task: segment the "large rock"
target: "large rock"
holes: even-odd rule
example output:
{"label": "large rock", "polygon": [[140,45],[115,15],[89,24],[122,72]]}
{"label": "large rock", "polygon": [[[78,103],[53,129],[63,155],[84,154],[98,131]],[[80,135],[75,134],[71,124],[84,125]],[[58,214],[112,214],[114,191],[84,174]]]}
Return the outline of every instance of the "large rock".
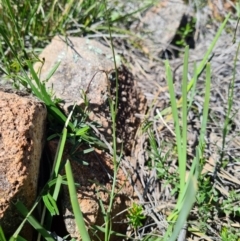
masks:
{"label": "large rock", "polygon": [[[98,129],[105,137],[109,142],[112,138],[111,130],[112,128],[108,98],[110,93],[113,99],[116,93],[114,64],[111,50],[96,41],[85,38],[71,37],[65,40],[61,37],[54,37],[51,43],[41,53],[40,58],[46,63],[42,66],[38,63],[34,68],[39,71],[40,79],[44,82],[53,67],[61,60],[61,63],[54,75],[45,83],[48,90],[52,93],[54,97],[61,99],[63,102],[63,108],[67,113],[75,103],[83,109],[85,108],[83,93],[85,93],[89,103],[88,111],[90,111],[89,116],[90,121],[98,122],[103,127]],[[118,137],[119,143],[124,143],[125,152],[131,150],[131,142],[134,136],[140,120],[135,117],[135,114],[144,112],[145,108],[145,98],[140,92],[132,75],[126,67],[120,64],[120,57],[116,56],[118,68],[118,76],[119,80],[118,93],[119,104],[118,105],[117,121]]]}
{"label": "large rock", "polygon": [[[36,198],[40,160],[44,143],[44,138],[46,115],[47,113],[44,104],[38,100],[28,96],[23,96],[23,93],[8,93],[12,91],[8,90],[0,86],[0,224],[7,236],[12,234],[21,222],[21,218],[19,216],[13,203],[18,200],[22,201],[27,208],[31,208]],[[31,235],[31,230],[24,234],[28,239]]]}
{"label": "large rock", "polygon": [[[137,33],[141,32],[145,38],[145,51],[152,56],[158,56],[163,50],[167,49],[168,45],[169,45],[176,34],[183,17],[187,14],[189,9],[183,0],[163,0],[149,9],[148,9],[139,21],[134,23],[130,28]],[[148,36],[148,38],[145,37]]]}
{"label": "large rock", "polygon": [[[41,69],[40,77],[43,82],[46,78],[48,73],[57,62],[61,59],[61,64],[50,80],[45,83],[48,89],[58,98],[62,99],[64,103],[63,107],[66,112],[69,112],[69,108],[76,102],[79,108],[85,109],[84,99],[81,93],[85,93],[89,101],[89,105],[88,109],[89,113],[88,120],[98,122],[101,127],[97,129],[105,137],[106,141],[110,143],[112,139],[112,128],[111,117],[109,106],[108,97],[114,99],[117,90],[119,99],[117,115],[117,135],[120,149],[123,143],[123,148],[126,154],[130,153],[133,140],[140,121],[135,115],[137,113],[143,113],[145,110],[145,98],[138,89],[133,76],[127,68],[120,64],[119,56],[116,56],[118,63],[118,74],[119,86],[116,90],[114,65],[112,57],[112,53],[110,49],[95,41],[83,38],[72,37],[64,41],[61,37],[55,37],[42,53],[39,58],[46,60],[42,70],[40,65],[35,66],[35,69]],[[95,151],[88,154],[83,154],[84,147],[82,145],[75,154],[75,160],[88,162],[88,166],[84,166],[72,160],[73,172],[75,181],[81,185],[78,188],[78,200],[88,225],[103,225],[103,217],[99,203],[98,193],[106,209],[109,201],[109,196],[108,192],[112,190],[112,181],[113,171],[112,158],[106,153],[96,149]],[[113,207],[113,216],[127,208],[135,197],[132,188],[120,168],[117,179],[116,196]],[[79,234],[76,227],[69,200],[67,187],[64,187],[64,196],[62,200],[64,208],[64,217],[67,230],[71,235],[79,240]],[[117,223],[125,220],[126,212],[124,212],[113,221],[117,224],[113,226],[113,230],[121,232],[126,232],[126,225]],[[56,144],[53,140],[49,145],[51,150],[56,150]]]}

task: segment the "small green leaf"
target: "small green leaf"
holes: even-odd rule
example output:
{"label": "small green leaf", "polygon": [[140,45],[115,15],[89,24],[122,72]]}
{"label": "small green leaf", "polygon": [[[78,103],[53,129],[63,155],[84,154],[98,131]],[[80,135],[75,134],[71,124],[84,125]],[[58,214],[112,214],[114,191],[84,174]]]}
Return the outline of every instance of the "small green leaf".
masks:
{"label": "small green leaf", "polygon": [[45,205],[48,210],[52,216],[57,215],[59,215],[59,211],[57,207],[56,202],[53,198],[48,192],[47,194],[42,197]]}
{"label": "small green leaf", "polygon": [[0,241],[6,241],[6,239],[3,231],[1,225],[0,227]]}
{"label": "small green leaf", "polygon": [[59,215],[59,211],[55,200],[48,192],[48,198],[54,210],[55,214],[55,215]]}
{"label": "small green leaf", "polygon": [[76,131],[76,136],[80,136],[84,134],[90,129],[89,126],[84,126],[86,127],[83,127],[80,129]]}

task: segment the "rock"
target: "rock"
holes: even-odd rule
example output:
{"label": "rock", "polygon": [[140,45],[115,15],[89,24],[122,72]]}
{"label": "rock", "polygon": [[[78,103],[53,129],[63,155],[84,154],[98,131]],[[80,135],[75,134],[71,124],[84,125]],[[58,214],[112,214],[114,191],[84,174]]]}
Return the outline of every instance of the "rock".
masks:
{"label": "rock", "polygon": [[149,54],[154,56],[158,56],[161,52],[167,48],[176,34],[180,24],[181,20],[187,11],[187,5],[181,0],[162,0],[164,1],[159,1],[159,3],[147,10],[144,15],[137,24],[136,21],[130,28],[137,33],[141,33],[148,36],[145,41],[145,52]]}
{"label": "rock", "polygon": [[[45,64],[42,69],[40,65],[36,65],[34,69],[41,69],[40,76],[42,81],[47,78],[47,74],[56,63],[61,59],[61,64],[50,80],[46,82],[46,87],[53,93],[55,97],[63,100],[63,108],[67,114],[75,102],[78,108],[84,109],[85,105],[82,93],[85,93],[89,101],[88,110],[89,111],[88,122],[98,122],[101,127],[97,129],[104,137],[109,144],[112,140],[112,125],[108,99],[110,97],[113,101],[118,90],[119,101],[117,115],[117,135],[119,142],[119,150],[123,146],[125,154],[129,154],[135,134],[140,122],[135,116],[136,113],[144,113],[146,106],[146,100],[137,87],[136,82],[128,69],[120,63],[117,55],[118,77],[119,85],[117,90],[115,82],[116,74],[114,70],[114,65],[110,49],[95,41],[83,38],[71,37],[65,41],[60,37],[54,37],[52,41],[41,54],[40,59],[45,59]],[[79,148],[75,156],[74,161],[70,154],[70,150],[72,147],[69,143],[70,147],[66,149],[66,153],[71,161],[75,182],[81,184],[77,191],[78,195],[78,200],[88,226],[93,224],[101,226],[103,223],[103,215],[99,203],[99,197],[103,202],[106,209],[109,201],[109,196],[108,192],[112,190],[112,182],[113,170],[112,159],[108,154],[97,149],[88,154],[83,154],[83,147]],[[117,180],[116,197],[113,206],[113,211],[112,216],[126,209],[135,198],[132,187],[127,181],[121,169],[119,169]],[[65,186],[62,201],[64,209],[64,217],[67,230],[71,236],[79,240],[79,236],[71,208],[67,187]],[[126,233],[126,224],[120,224],[118,223],[113,225],[113,230],[118,231],[122,233]],[[117,223],[126,219],[126,212],[124,212],[116,218]],[[57,144],[52,141],[48,144],[53,154]],[[88,167],[79,163],[83,160],[88,163]],[[94,236],[93,240],[98,239]]]}
{"label": "rock", "polygon": [[[45,124],[47,111],[43,103],[21,92],[10,93],[11,89],[6,89],[0,86],[0,224],[7,236],[12,235],[13,233],[21,222],[21,219],[13,203],[18,200],[22,201],[25,206],[30,209],[36,198],[40,160],[44,143]],[[25,231],[25,237],[30,241],[31,234],[31,230]]]}
{"label": "rock", "polygon": [[[40,56],[40,59],[44,59],[45,63],[42,68],[39,62],[34,68],[39,71],[40,78],[43,82],[47,78],[48,74],[55,64],[61,61],[61,63],[54,75],[46,82],[46,86],[53,95],[63,101],[63,108],[67,114],[75,102],[81,109],[85,108],[83,91],[89,101],[89,120],[97,122],[103,127],[98,129],[105,137],[108,142],[112,139],[111,131],[112,127],[108,99],[109,91],[114,99],[116,91],[115,80],[115,73],[111,50],[96,41],[84,38],[70,37],[66,40],[63,40],[62,37],[54,37],[52,41],[43,51]],[[143,113],[146,108],[146,103],[145,98],[140,92],[132,75],[125,66],[120,65],[120,61],[119,56],[116,56],[118,64],[118,75],[119,83],[118,94],[119,102],[118,106],[117,123],[119,146],[124,143],[125,151],[130,151],[131,147],[131,142],[134,136],[140,120],[135,117],[135,113]]]}
{"label": "rock", "polygon": [[[104,224],[104,216],[100,204],[101,201],[106,211],[108,207],[110,198],[109,192],[110,193],[112,189],[113,165],[112,157],[106,153],[96,149],[92,152],[84,155],[79,155],[79,160],[83,160],[88,163],[88,165],[84,165],[75,161],[70,158],[72,168],[74,176],[74,181],[80,185],[76,187],[77,191],[77,196],[80,207],[84,217],[85,222],[92,240],[99,240],[97,237],[104,241],[104,235],[101,231],[96,232],[96,236],[94,236],[94,231],[88,227],[95,225],[102,227]],[[137,196],[134,192],[132,185],[128,182],[127,178],[120,167],[117,176],[117,180],[115,192],[116,195],[113,203],[113,207],[111,211],[112,223],[112,230],[118,233],[126,234],[126,231],[128,226],[126,217],[127,209],[131,206],[132,202],[137,200]],[[63,218],[65,223],[66,229],[69,233],[71,237],[77,240],[81,240],[79,232],[76,225],[70,201],[68,187],[64,184],[63,191],[62,205],[63,211]],[[113,235],[110,240],[119,241],[123,239]]]}

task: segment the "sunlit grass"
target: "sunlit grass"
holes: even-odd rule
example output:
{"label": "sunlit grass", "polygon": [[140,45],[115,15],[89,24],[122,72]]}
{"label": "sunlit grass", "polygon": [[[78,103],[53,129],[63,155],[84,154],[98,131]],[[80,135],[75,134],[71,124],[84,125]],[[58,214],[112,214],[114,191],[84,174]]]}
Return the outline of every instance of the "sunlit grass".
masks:
{"label": "sunlit grass", "polygon": [[[16,87],[25,87],[46,104],[49,118],[52,118],[63,127],[62,133],[56,134],[60,139],[50,177],[47,183],[39,195],[31,210],[27,210],[22,202],[16,203],[16,207],[24,217],[23,221],[12,236],[12,240],[25,240],[19,235],[26,222],[30,223],[39,234],[38,240],[43,237],[47,240],[54,240],[49,232],[53,216],[59,213],[56,203],[63,183],[68,185],[72,207],[79,232],[83,240],[90,240],[88,232],[78,203],[74,178],[72,174],[70,162],[63,163],[63,153],[67,138],[75,137],[84,141],[107,149],[107,146],[90,133],[90,126],[78,127],[71,118],[72,112],[68,118],[59,108],[46,89],[45,85],[40,80],[33,67],[34,62],[39,61],[35,54],[40,52],[42,47],[57,33],[65,35],[70,31],[82,36],[98,32],[109,34],[112,46],[112,32],[130,34],[128,30],[119,28],[115,23],[122,21],[132,16],[135,12],[124,14],[115,9],[108,9],[107,2],[91,0],[85,1],[64,0],[48,2],[44,1],[26,1],[14,3],[9,0],[3,0],[0,21],[0,36],[1,42],[0,46],[1,60],[0,68],[3,74],[14,81]],[[170,95],[170,106],[160,113],[166,123],[170,120],[174,120],[174,136],[176,136],[176,143],[178,161],[179,191],[175,208],[167,218],[169,225],[164,240],[175,241],[187,219],[196,199],[199,184],[199,176],[201,172],[200,161],[203,157],[205,144],[205,137],[208,120],[211,76],[211,67],[208,61],[219,37],[231,15],[229,14],[219,29],[214,39],[200,64],[194,68],[192,79],[188,80],[188,68],[189,52],[188,47],[185,48],[184,65],[182,80],[182,98],[176,99],[170,62],[165,61],[166,78]],[[189,171],[187,169],[187,117],[193,102],[198,77],[204,71],[206,71],[205,93],[199,140]],[[100,200],[100,205],[105,223],[103,227],[95,227],[106,235],[104,240],[108,241],[114,233],[112,229],[111,216],[115,195],[116,178],[119,165],[119,156],[117,155],[116,118],[118,103],[118,95],[115,100],[109,98],[109,103],[112,121],[113,145],[113,156],[114,172],[108,208],[106,209]],[[234,77],[229,89],[228,108],[223,130],[222,157],[224,154],[225,142],[228,132],[228,128],[232,106]],[[34,211],[42,200],[45,205],[41,211],[41,220],[37,220],[33,215]],[[150,144],[155,153],[159,151],[151,131]],[[65,163],[66,176],[61,176],[59,167]],[[59,64],[59,62],[49,73],[48,80],[53,75]],[[5,241],[4,232],[0,226],[0,240]],[[151,240],[162,240],[161,238],[151,238]],[[114,48],[112,47],[113,56],[115,57]],[[119,83],[116,82],[116,89]],[[114,57],[116,71],[116,61]],[[138,10],[142,11],[145,7]]]}

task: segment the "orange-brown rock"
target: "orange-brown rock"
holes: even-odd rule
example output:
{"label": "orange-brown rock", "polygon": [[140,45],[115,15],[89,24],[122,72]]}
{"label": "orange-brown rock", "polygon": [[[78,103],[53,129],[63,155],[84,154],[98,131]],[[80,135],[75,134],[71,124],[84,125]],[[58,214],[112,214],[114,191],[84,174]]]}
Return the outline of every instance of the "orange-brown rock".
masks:
{"label": "orange-brown rock", "polygon": [[[104,209],[107,210],[109,206],[110,196],[113,186],[114,169],[112,156],[103,151],[95,149],[94,151],[87,154],[83,154],[84,146],[72,156],[70,155],[72,147],[70,143],[68,143],[65,148],[64,161],[69,157],[72,169],[75,183],[80,184],[76,186],[77,193],[77,197],[81,210],[83,214],[86,226],[93,241],[99,238],[104,241],[104,233],[97,231],[96,233],[90,228],[93,224],[102,227],[104,224],[104,217],[100,202],[102,202]],[[132,184],[129,183],[128,176],[126,176],[121,168],[119,168],[117,173],[115,191],[114,189],[115,196],[111,212],[112,230],[119,233],[126,234],[127,226],[128,228],[126,213],[127,215],[127,210],[133,202],[138,200],[137,196],[134,191]],[[72,237],[79,241],[82,239],[76,225],[75,220],[71,206],[68,187],[64,184],[63,189],[64,194],[62,198],[63,218],[65,223],[66,229]],[[48,142],[48,146],[52,153],[52,155],[57,148],[58,141],[51,140],[53,141]],[[112,235],[111,240],[122,240],[122,238]],[[83,162],[87,163],[84,166]]]}
{"label": "orange-brown rock", "polygon": [[[113,186],[113,161],[111,156],[106,153],[96,150],[95,151],[81,157],[89,164],[84,166],[74,161],[71,162],[75,180],[75,182],[80,184],[77,188],[77,196],[81,210],[83,213],[86,225],[89,229],[93,224],[102,227],[105,225],[103,211],[101,210],[100,201],[103,205],[106,212],[109,206],[110,196]],[[132,185],[128,182],[128,178],[123,172],[121,168],[118,169],[116,186],[114,191],[115,195],[111,212],[112,230],[118,233],[126,234],[127,227],[128,227],[126,215],[127,213],[127,209],[131,206],[132,202],[137,200],[137,196],[134,192]],[[69,202],[68,188],[65,185],[64,189],[65,197],[63,201],[64,213],[64,218],[67,230],[71,233],[71,237],[81,241],[80,235],[77,227],[73,219],[71,206]],[[88,230],[92,240],[98,240],[97,236],[102,240],[104,240],[104,233],[98,231],[94,237],[94,230],[90,229]],[[122,238],[112,235],[111,240],[122,240]]]}
{"label": "orange-brown rock", "polygon": [[[22,201],[27,208],[31,208],[36,198],[39,168],[41,155],[44,142],[43,138],[44,136],[46,116],[46,109],[43,103],[38,100],[28,96],[19,96],[23,93],[6,93],[11,91],[1,87],[0,90],[0,223],[6,235],[12,235],[15,230],[21,222],[20,216],[16,210],[14,203],[18,200]],[[30,233],[28,232],[27,236],[29,237]]]}

